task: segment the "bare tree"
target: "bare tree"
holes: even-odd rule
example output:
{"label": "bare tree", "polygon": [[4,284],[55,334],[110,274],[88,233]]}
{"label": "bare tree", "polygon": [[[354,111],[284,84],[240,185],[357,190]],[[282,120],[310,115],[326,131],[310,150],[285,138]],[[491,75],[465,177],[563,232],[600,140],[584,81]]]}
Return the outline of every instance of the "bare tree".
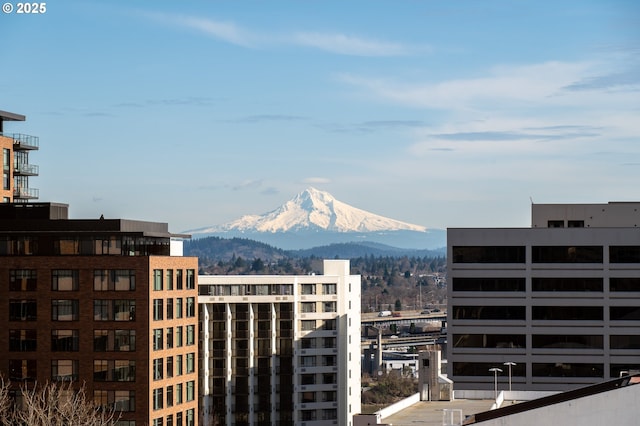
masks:
{"label": "bare tree", "polygon": [[78,389],[74,388],[73,382],[49,383],[29,389],[25,385],[21,386],[21,400],[19,405],[14,404],[9,395],[9,383],[0,378],[0,424],[25,424],[31,426],[64,426],[68,425],[81,426],[113,426],[119,418],[119,413],[113,408],[106,408],[96,405],[93,400],[87,398],[84,385]]}

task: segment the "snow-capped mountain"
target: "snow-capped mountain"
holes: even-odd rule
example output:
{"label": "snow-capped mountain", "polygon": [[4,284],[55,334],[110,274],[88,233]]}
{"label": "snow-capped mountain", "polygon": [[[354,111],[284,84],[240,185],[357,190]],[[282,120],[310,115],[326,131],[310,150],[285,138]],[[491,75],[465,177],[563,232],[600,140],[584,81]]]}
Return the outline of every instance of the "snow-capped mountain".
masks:
{"label": "snow-capped mountain", "polygon": [[336,199],[329,193],[312,188],[308,188],[278,208],[262,215],[247,215],[226,224],[183,231],[195,238],[207,236],[242,237],[265,242],[286,249],[308,248],[317,245],[351,241],[369,241],[401,247],[430,248],[435,244],[429,244],[426,240],[438,239],[437,248],[446,245],[442,236],[443,231],[432,231],[423,226],[411,224],[377,215],[349,205]]}

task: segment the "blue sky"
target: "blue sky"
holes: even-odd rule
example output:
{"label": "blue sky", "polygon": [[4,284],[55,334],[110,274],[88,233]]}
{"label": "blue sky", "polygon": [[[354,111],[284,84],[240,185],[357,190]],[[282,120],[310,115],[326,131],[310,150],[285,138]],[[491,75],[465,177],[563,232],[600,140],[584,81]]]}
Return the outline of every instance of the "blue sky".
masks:
{"label": "blue sky", "polygon": [[26,123],[6,123],[5,131],[40,136],[40,150],[29,159],[41,169],[30,185],[40,190],[40,200],[69,203],[72,218],[113,217],[168,222],[173,232],[231,221],[245,214],[261,214],[275,208],[309,186],[328,191],[343,202],[391,218],[434,228],[530,226],[530,200],[539,203],[593,203],[640,200],[640,3],[634,0],[518,1],[416,1],[92,1],[49,1],[43,15],[0,14],[1,59],[0,109],[26,115]]}

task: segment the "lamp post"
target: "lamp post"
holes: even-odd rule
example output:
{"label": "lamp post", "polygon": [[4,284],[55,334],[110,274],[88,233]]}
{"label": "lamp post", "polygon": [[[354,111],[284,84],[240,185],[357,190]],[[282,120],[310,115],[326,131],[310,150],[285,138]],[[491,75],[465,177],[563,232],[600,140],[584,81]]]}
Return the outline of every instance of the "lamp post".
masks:
{"label": "lamp post", "polygon": [[489,371],[494,373],[494,400],[497,400],[497,376],[500,371],[500,374],[503,370],[499,368],[495,367],[490,369],[489,370]]}
{"label": "lamp post", "polygon": [[509,386],[509,392],[513,391],[512,390],[512,366],[518,365],[514,362],[504,362],[504,366],[508,366]]}

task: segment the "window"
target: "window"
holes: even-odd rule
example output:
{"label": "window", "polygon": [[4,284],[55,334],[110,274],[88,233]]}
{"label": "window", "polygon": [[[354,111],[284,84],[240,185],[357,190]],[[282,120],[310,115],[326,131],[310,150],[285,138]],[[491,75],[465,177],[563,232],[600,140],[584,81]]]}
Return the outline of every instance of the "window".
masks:
{"label": "window", "polygon": [[305,403],[312,403],[316,401],[315,392],[304,392],[300,393],[300,402],[304,404]]}
{"label": "window", "polygon": [[315,374],[302,374],[301,377],[301,385],[311,385],[315,384]]}
{"label": "window", "polygon": [[316,321],[314,320],[301,320],[301,330],[304,331],[310,331],[315,330],[316,325]]}
{"label": "window", "polygon": [[558,349],[603,349],[603,335],[563,335],[532,335],[532,348]]}
{"label": "window", "polygon": [[94,299],[94,321],[135,321],[135,300],[123,299],[125,300],[116,300]]}
{"label": "window", "polygon": [[301,294],[304,295],[314,295],[315,293],[315,284],[302,284],[301,287]]}
{"label": "window", "polygon": [[21,329],[19,330],[9,330],[9,351],[22,352],[32,352],[37,350],[37,329]]}
{"label": "window", "polygon": [[325,284],[327,283],[323,284],[323,294],[328,295],[333,295],[337,294],[337,286],[335,283]]}
{"label": "window", "polygon": [[[163,418],[156,418],[154,419],[153,420],[153,426],[163,426]],[[154,409],[158,409],[162,408],[161,404],[160,406],[156,408],[154,405]],[[155,399],[155,394],[154,397]]]}
{"label": "window", "polygon": [[187,298],[186,299],[186,317],[189,318],[195,317],[195,309],[196,305],[195,298],[193,297],[189,297]]}
{"label": "window", "polygon": [[[135,411],[135,391],[121,390],[111,391],[103,390],[94,390],[94,402],[95,404],[108,410],[112,409],[117,412],[128,412]],[[115,423],[119,426],[122,421]],[[130,425],[131,426],[135,426],[135,423]]]}
{"label": "window", "polygon": [[51,285],[52,291],[77,291],[79,287],[79,270],[52,270],[52,283]]}
{"label": "window", "polygon": [[461,320],[524,320],[526,311],[524,306],[453,306],[453,318]]}
{"label": "window", "polygon": [[610,349],[640,349],[640,335],[611,335],[610,338]]}
{"label": "window", "polygon": [[547,228],[563,228],[564,226],[564,220],[548,220]]}
{"label": "window", "polygon": [[163,329],[154,329],[153,332],[153,350],[155,351],[163,349]]}
{"label": "window", "polygon": [[183,387],[182,383],[179,383],[175,385],[175,392],[174,397],[175,395],[175,403],[178,404],[182,404],[183,400]]}
{"label": "window", "polygon": [[169,378],[173,377],[173,369],[174,365],[173,356],[172,358],[171,356],[166,358],[166,377]]}
{"label": "window", "polygon": [[173,348],[173,336],[174,334],[173,327],[170,327],[166,329],[166,348],[169,349]]}
{"label": "window", "polygon": [[183,299],[181,298],[177,298],[176,301],[176,318],[182,318],[183,316]]}
{"label": "window", "polygon": [[173,298],[170,298],[166,299],[166,319],[169,320],[173,319]]}
{"label": "window", "polygon": [[195,325],[187,325],[186,328],[186,344],[187,346],[196,344],[195,343]]}
{"label": "window", "polygon": [[609,246],[610,260],[611,263],[640,263],[640,246]]}
{"label": "window", "polygon": [[188,269],[186,272],[186,289],[195,289],[195,270],[193,269]]}
{"label": "window", "polygon": [[195,397],[195,381],[188,381],[186,384],[186,399],[184,400],[188,401],[186,402],[193,401]]}
{"label": "window", "polygon": [[453,256],[453,263],[525,263],[525,246],[455,246],[452,248]]}
{"label": "window", "polygon": [[9,359],[9,379],[14,380],[25,380],[32,381],[36,379],[37,375],[37,361],[35,360]]}
{"label": "window", "polygon": [[[497,363],[487,362],[453,362],[453,372],[454,376],[493,376],[493,373],[488,370],[495,367],[505,369],[501,362]],[[523,377],[526,373],[526,367],[525,363],[518,363],[512,367],[512,376],[517,377]]]}
{"label": "window", "polygon": [[567,225],[570,228],[584,228],[584,220],[568,220]]}
{"label": "window", "polygon": [[180,268],[179,270],[176,270],[176,289],[178,290],[182,290],[183,288],[183,272]]}
{"label": "window", "polygon": [[521,292],[525,291],[525,278],[466,278],[454,277],[452,281],[453,291],[471,291],[476,292],[491,291],[514,292]]}
{"label": "window", "polygon": [[120,352],[128,352],[136,350],[136,334],[135,330],[94,330],[94,352],[107,352],[111,351]]}
{"label": "window", "polygon": [[173,271],[172,269],[168,269],[167,271],[166,269],[166,290],[173,290]]}
{"label": "window", "polygon": [[640,307],[636,306],[611,306],[610,309],[610,319],[613,320],[638,321],[640,321]]}
{"label": "window", "polygon": [[603,321],[603,308],[596,306],[532,306],[532,320],[539,320],[564,321],[579,320],[584,320]]}
{"label": "window", "polygon": [[35,321],[37,318],[37,304],[35,300],[15,300],[11,299],[13,300],[9,300],[9,321]]}
{"label": "window", "polygon": [[337,382],[337,377],[336,373],[325,373],[321,375],[323,379],[322,383],[325,384],[336,384]]}
{"label": "window", "polygon": [[301,356],[300,359],[300,363],[301,367],[315,367],[316,365],[316,357],[314,356]]}
{"label": "window", "polygon": [[532,377],[596,377],[600,378],[604,377],[604,368],[603,364],[573,363],[568,363],[557,362],[553,363],[532,363]]}
{"label": "window", "polygon": [[322,412],[322,420],[333,420],[337,419],[337,409],[323,409]]}
{"label": "window", "polygon": [[177,376],[179,376],[183,374],[183,355],[178,355],[176,356],[176,360],[175,371]]}
{"label": "window", "polygon": [[312,349],[316,347],[316,342],[315,338],[302,338],[301,341],[301,348],[304,349]]}
{"label": "window", "polygon": [[173,405],[173,386],[167,386],[166,391],[166,406],[168,407],[172,407]]}
{"label": "window", "polygon": [[162,291],[163,289],[163,281],[162,270],[160,269],[155,269],[153,272],[153,290],[156,291]]}
{"label": "window", "polygon": [[62,352],[79,351],[79,330],[51,330],[51,352]]}
{"label": "window", "polygon": [[603,292],[603,278],[532,278],[532,290],[536,292],[538,291],[551,292]]}
{"label": "window", "polygon": [[182,347],[183,345],[183,326],[180,326],[176,327],[176,347]]}
{"label": "window", "polygon": [[153,379],[155,380],[159,380],[163,378],[163,358],[158,358],[153,360]]}
{"label": "window", "polygon": [[322,329],[325,330],[337,330],[337,323],[336,319],[329,319],[324,321]]}
{"label": "window", "polygon": [[71,381],[78,380],[78,364],[79,364],[77,360],[51,360],[51,379],[54,381]]}
{"label": "window", "polygon": [[454,334],[452,339],[454,347],[459,348],[526,348],[526,336],[522,334]]}
{"label": "window", "polygon": [[335,355],[323,355],[323,366],[335,366],[337,365],[336,362],[337,359]]}
{"label": "window", "polygon": [[77,321],[79,314],[79,300],[52,300],[52,321]]}
{"label": "window", "polygon": [[302,302],[301,305],[301,312],[304,313],[311,313],[316,312],[316,303],[314,302]]}
{"label": "window", "polygon": [[163,320],[163,299],[154,299],[153,302],[153,319],[156,321]]}
{"label": "window", "polygon": [[36,291],[37,287],[37,274],[36,270],[26,269],[20,269],[16,270],[10,270],[10,276],[9,291]]}
{"label": "window", "polygon": [[[163,388],[153,389],[153,408],[154,410],[158,410],[163,408]],[[156,419],[154,421],[154,425],[158,426],[162,425],[162,419]],[[155,423],[158,421],[159,420],[159,423]]]}
{"label": "window", "polygon": [[131,291],[135,290],[135,270],[128,270],[94,270],[94,291]]}
{"label": "window", "polygon": [[640,278],[636,277],[631,277],[627,278],[610,278],[609,283],[610,287],[610,291],[615,292],[636,292],[640,291]]}
{"label": "window", "polygon": [[532,263],[603,263],[603,246],[532,246]]}
{"label": "window", "polygon": [[99,382],[135,382],[135,360],[94,360],[94,381]]}
{"label": "window", "polygon": [[186,354],[186,374],[195,372],[195,353],[190,353]]}
{"label": "window", "polygon": [[328,312],[337,312],[337,303],[334,301],[330,301],[332,302],[323,302],[323,312],[327,313]]}
{"label": "window", "polygon": [[337,347],[336,344],[337,341],[335,337],[324,337],[323,340],[323,348],[335,348]]}

